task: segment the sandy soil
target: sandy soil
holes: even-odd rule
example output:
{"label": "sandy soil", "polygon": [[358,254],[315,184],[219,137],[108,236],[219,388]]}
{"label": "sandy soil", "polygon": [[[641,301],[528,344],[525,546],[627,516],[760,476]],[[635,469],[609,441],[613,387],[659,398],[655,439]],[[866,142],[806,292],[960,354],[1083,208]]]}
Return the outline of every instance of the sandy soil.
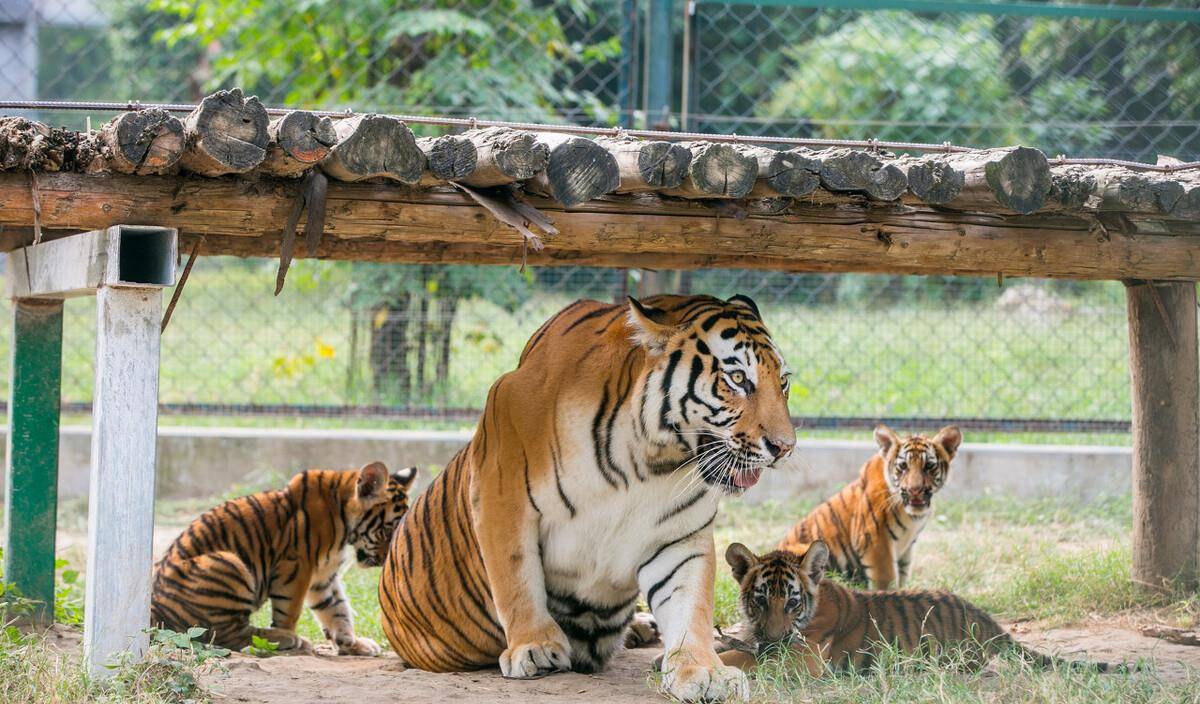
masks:
{"label": "sandy soil", "polygon": [[[235,654],[228,663],[227,672],[205,675],[204,683],[219,702],[236,702],[301,704],[339,702],[358,704],[381,704],[461,701],[465,703],[579,701],[619,704],[666,701],[655,694],[648,683],[649,666],[659,650],[648,648],[622,652],[604,673],[597,675],[558,674],[531,681],[503,680],[497,671],[454,674],[433,674],[404,668],[394,656],[363,658],[324,656],[291,656],[257,659]],[[1200,670],[1200,647],[1181,646],[1141,635],[1137,631],[1094,625],[1036,631],[1017,623],[1013,629],[1023,643],[1060,656],[1119,662],[1152,657],[1158,675],[1166,679],[1183,678],[1186,666]]]}

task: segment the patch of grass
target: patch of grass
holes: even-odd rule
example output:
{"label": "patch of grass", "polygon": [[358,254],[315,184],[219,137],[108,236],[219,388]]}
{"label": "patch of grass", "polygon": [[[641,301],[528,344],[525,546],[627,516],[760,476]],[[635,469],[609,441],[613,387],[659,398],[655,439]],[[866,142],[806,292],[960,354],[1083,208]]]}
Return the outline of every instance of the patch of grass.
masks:
{"label": "patch of grass", "polygon": [[59,646],[48,633],[21,633],[14,628],[0,629],[0,690],[4,704],[94,704],[200,704],[211,700],[208,693],[198,685],[197,676],[204,668],[214,667],[211,660],[218,656],[208,649],[182,648],[156,637],[143,661],[136,663],[125,662],[114,667],[107,678],[94,677],[89,673],[79,648]]}
{"label": "patch of grass", "polygon": [[817,701],[824,703],[866,704],[902,702],[937,704],[1024,704],[1029,701],[1050,704],[1179,704],[1200,702],[1200,674],[1188,671],[1182,680],[1163,680],[1151,672],[1126,675],[1077,672],[1060,669],[1042,671],[1011,657],[1000,657],[984,671],[973,671],[957,662],[953,652],[939,661],[904,654],[893,648],[883,648],[875,667],[857,672],[821,672],[815,676],[797,665],[796,659],[785,655],[769,657],[754,675],[752,702]]}

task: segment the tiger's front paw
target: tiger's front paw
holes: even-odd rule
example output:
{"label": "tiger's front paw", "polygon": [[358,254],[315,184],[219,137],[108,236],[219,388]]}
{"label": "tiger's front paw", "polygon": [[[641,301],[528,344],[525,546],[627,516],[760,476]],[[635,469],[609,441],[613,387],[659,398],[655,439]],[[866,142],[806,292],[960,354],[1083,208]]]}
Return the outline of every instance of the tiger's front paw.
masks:
{"label": "tiger's front paw", "polygon": [[660,688],[662,692],[682,702],[703,702],[748,701],[750,693],[749,683],[745,673],[735,667],[725,666],[707,667],[696,665],[681,665],[664,674]]}
{"label": "tiger's front paw", "polygon": [[653,616],[648,613],[636,613],[625,634],[625,647],[630,649],[644,647],[659,640],[660,634],[657,624]]}
{"label": "tiger's front paw", "polygon": [[338,643],[338,654],[343,655],[366,656],[374,656],[378,655],[383,651],[377,643],[371,639],[363,637],[356,637],[351,642],[344,644]]}
{"label": "tiger's front paw", "polygon": [[499,664],[503,676],[509,678],[532,678],[555,671],[569,671],[571,666],[571,648],[565,636],[556,624],[552,629],[548,629],[539,636],[509,647],[500,655]]}

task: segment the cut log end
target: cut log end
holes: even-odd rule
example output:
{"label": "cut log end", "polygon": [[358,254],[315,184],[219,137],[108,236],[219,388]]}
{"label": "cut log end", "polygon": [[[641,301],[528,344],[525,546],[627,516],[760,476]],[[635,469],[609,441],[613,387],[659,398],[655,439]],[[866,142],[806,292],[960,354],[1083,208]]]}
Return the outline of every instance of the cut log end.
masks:
{"label": "cut log end", "polygon": [[545,173],[545,180],[549,187],[549,194],[563,205],[570,207],[616,190],[620,184],[619,170],[615,158],[605,149],[592,140],[572,136],[550,148],[548,164]]}
{"label": "cut log end", "polygon": [[417,184],[426,163],[425,156],[418,147],[411,131],[403,121],[388,116],[369,114],[340,120],[335,125],[338,141],[321,165],[323,170],[335,179],[352,182],[375,178],[383,178],[408,184]]}
{"label": "cut log end", "polygon": [[903,171],[895,165],[887,163],[867,152],[848,150],[835,150],[821,160],[820,181],[827,189],[837,192],[853,192],[862,193],[874,200],[889,201],[898,199],[908,187],[907,177]]}
{"label": "cut log end", "polygon": [[493,145],[495,163],[503,174],[515,181],[528,180],[547,168],[549,157],[549,147],[538,142],[533,134],[520,132],[510,132],[505,138],[496,141]]}
{"label": "cut log end", "polygon": [[801,197],[810,194],[820,186],[820,162],[798,150],[778,151],[771,156],[765,174],[760,161],[760,177],[775,191],[784,196]]}
{"label": "cut log end", "polygon": [[1051,189],[1051,177],[1049,165],[1045,156],[1040,150],[1024,147],[1017,147],[1010,150],[1000,159],[988,162],[984,168],[986,182],[1000,205],[1020,214],[1033,213],[1044,206]]}
{"label": "cut log end", "polygon": [[418,145],[427,157],[429,171],[437,178],[449,181],[457,181],[467,177],[475,171],[478,161],[478,151],[469,138],[456,135],[444,135],[434,138],[422,138],[417,140]]}
{"label": "cut log end", "polygon": [[679,144],[662,141],[651,141],[642,146],[638,153],[637,163],[639,174],[647,186],[655,188],[676,188],[683,182],[692,157],[691,152]]}
{"label": "cut log end", "polygon": [[297,176],[317,164],[326,157],[338,138],[331,119],[304,111],[293,111],[271,122],[268,128],[269,139],[268,154],[263,166],[264,171],[283,176]]}
{"label": "cut log end", "polygon": [[205,98],[184,121],[188,147],[180,162],[186,169],[208,176],[217,176],[232,173],[243,173],[255,168],[265,160],[268,141],[268,115],[257,97],[246,98],[239,88],[226,91],[220,91]]}
{"label": "cut log end", "polygon": [[693,197],[738,198],[746,196],[753,187],[758,175],[758,165],[757,160],[729,144],[704,142],[690,145],[692,159],[688,169],[688,178],[683,187],[690,185]]}
{"label": "cut log end", "polygon": [[908,188],[919,199],[933,205],[945,205],[961,194],[965,181],[964,173],[942,160],[930,159],[911,164],[907,170]]}
{"label": "cut log end", "polygon": [[114,170],[122,173],[144,175],[168,173],[174,168],[182,156],[185,144],[183,122],[163,110],[156,108],[120,114],[101,128],[99,135],[107,165]]}

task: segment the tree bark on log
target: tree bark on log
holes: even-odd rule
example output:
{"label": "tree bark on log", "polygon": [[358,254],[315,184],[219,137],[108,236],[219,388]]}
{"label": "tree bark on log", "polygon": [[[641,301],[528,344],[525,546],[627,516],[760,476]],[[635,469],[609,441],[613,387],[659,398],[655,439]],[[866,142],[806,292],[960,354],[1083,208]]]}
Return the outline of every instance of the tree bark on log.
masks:
{"label": "tree bark on log", "polygon": [[678,188],[661,190],[665,194],[683,198],[700,199],[734,199],[748,196],[758,177],[758,163],[756,159],[744,153],[740,148],[730,144],[711,142],[692,142],[680,144],[691,152],[691,157],[683,183]]}
{"label": "tree bark on log", "polygon": [[261,168],[266,173],[283,177],[297,177],[314,167],[327,157],[331,149],[338,140],[332,119],[305,111],[293,111],[270,122],[268,126],[268,139],[267,154]]}
{"label": "tree bark on log", "polygon": [[676,188],[682,183],[691,160],[691,152],[677,143],[624,137],[600,137],[594,141],[612,154],[618,166],[620,183],[615,192],[621,193],[644,192]]}
{"label": "tree bark on log", "polygon": [[1200,581],[1200,401],[1200,360],[1197,347],[1197,311],[1196,284],[1132,281],[1127,284],[1132,407],[1133,473],[1133,573],[1135,581],[1157,591],[1178,581],[1185,589],[1195,589]]}
{"label": "tree bark on log", "polygon": [[860,193],[875,201],[891,201],[899,199],[908,187],[906,174],[895,165],[864,151],[838,148],[817,152],[816,156],[820,161],[820,180],[823,187],[834,192]]}
{"label": "tree bark on log", "polygon": [[951,203],[963,190],[965,183],[965,174],[948,161],[943,154],[931,154],[920,157],[902,157],[893,163],[904,172],[907,178],[909,192],[922,202],[934,205],[945,205]]}
{"label": "tree bark on log", "polygon": [[1194,174],[1181,181],[1183,192],[1172,211],[1172,216],[1189,219],[1200,219],[1200,174]]}
{"label": "tree bark on log", "polygon": [[1177,176],[1153,173],[1144,173],[1117,166],[1096,167],[1080,165],[1052,166],[1052,184],[1048,207],[1055,209],[1157,214],[1171,214],[1183,217],[1179,212],[1181,205],[1185,212],[1188,207],[1188,185]]}
{"label": "tree bark on log", "polygon": [[427,170],[422,176],[418,185],[425,186],[440,184],[450,181],[461,181],[476,171],[478,163],[478,150],[469,138],[458,135],[445,135],[437,137],[423,137],[416,140],[417,146],[425,155],[427,162]]}
{"label": "tree bark on log", "polygon": [[813,156],[813,152],[806,149],[776,150],[759,146],[742,147],[742,152],[755,159],[758,165],[757,182],[749,193],[749,197],[802,197],[813,193],[820,185],[820,161]]}
{"label": "tree bark on log", "polygon": [[101,127],[94,135],[96,155],[89,165],[89,171],[95,172],[109,170],[125,174],[148,175],[158,175],[173,172],[184,152],[185,143],[183,123],[166,111],[155,108],[120,114]]}
{"label": "tree bark on log", "polygon": [[259,166],[266,157],[268,115],[256,96],[247,99],[239,88],[218,92],[205,98],[183,121],[187,147],[179,162],[184,169],[206,176],[217,176],[234,173],[245,173]]}
{"label": "tree bark on log", "polygon": [[1011,147],[945,155],[943,159],[947,165],[963,173],[964,181],[960,194],[944,205],[957,210],[984,212],[1008,212],[1028,214],[1038,211],[1046,204],[1051,188],[1051,176],[1049,164],[1044,154],[1038,150],[1025,147]]}
{"label": "tree bark on log", "polygon": [[[0,117],[0,171],[18,171],[55,172],[72,170],[83,156],[79,154],[84,140],[77,133],[55,128],[21,117]],[[90,155],[81,162],[86,163]]]}
{"label": "tree bark on log", "polygon": [[367,114],[338,120],[333,124],[338,140],[320,165],[323,171],[333,178],[342,181],[353,182],[376,178],[383,178],[406,184],[417,184],[426,165],[425,156],[417,146],[414,135],[404,122],[390,116]]}
{"label": "tree bark on log", "polygon": [[568,207],[580,204],[616,190],[620,184],[620,173],[616,159],[607,149],[590,139],[561,133],[537,133],[537,140],[548,147],[549,153],[546,170],[538,173],[526,185],[527,190],[545,195]]}
{"label": "tree bark on log", "polygon": [[468,131],[459,136],[470,141],[476,148],[476,166],[473,172],[460,180],[463,184],[474,187],[493,187],[531,179],[546,168],[549,156],[549,148],[546,144],[540,143],[532,133],[503,128],[495,127]]}

